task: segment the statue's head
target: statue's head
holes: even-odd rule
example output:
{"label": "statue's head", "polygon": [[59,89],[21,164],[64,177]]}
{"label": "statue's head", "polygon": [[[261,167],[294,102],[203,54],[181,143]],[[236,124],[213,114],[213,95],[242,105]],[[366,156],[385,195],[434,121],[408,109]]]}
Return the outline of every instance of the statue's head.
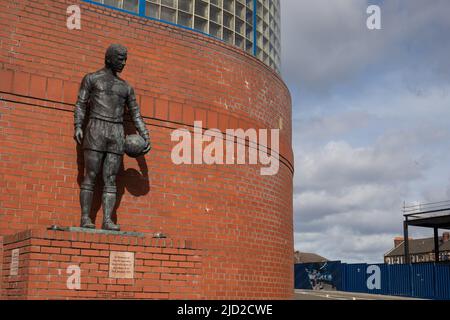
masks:
{"label": "statue's head", "polygon": [[113,44],[111,45],[110,45],[106,52],[105,57],[105,66],[113,71],[117,73],[121,73],[123,70],[126,64],[127,56],[127,48],[119,44]]}

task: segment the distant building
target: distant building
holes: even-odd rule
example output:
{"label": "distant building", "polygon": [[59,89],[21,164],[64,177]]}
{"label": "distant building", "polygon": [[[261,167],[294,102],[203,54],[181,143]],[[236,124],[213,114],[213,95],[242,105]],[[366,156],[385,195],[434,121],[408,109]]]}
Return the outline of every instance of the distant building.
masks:
{"label": "distant building", "polygon": [[326,262],[329,260],[319,255],[312,253],[307,253],[296,251],[294,253],[294,262],[295,264],[306,263],[319,263]]}
{"label": "distant building", "polygon": [[[419,239],[409,239],[409,248],[411,263],[418,263],[433,262],[435,261],[434,246],[434,237]],[[384,262],[387,264],[401,264],[405,263],[404,244],[404,237],[399,237],[394,239],[394,248],[392,249],[384,255]],[[439,261],[450,261],[450,232],[445,232],[442,237],[439,237]]]}

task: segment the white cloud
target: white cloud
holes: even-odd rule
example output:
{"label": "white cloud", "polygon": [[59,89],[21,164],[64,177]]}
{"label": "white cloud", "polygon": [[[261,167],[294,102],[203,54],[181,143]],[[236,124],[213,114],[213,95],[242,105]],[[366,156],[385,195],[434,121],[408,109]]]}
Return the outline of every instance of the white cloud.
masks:
{"label": "white cloud", "polygon": [[[313,115],[314,122],[303,119],[299,122],[301,130],[294,133],[294,146],[296,158],[296,167],[294,203],[296,245],[298,250],[316,252],[328,258],[362,262],[366,261],[381,262],[384,253],[392,247],[392,239],[402,234],[402,218],[401,209],[404,200],[416,200],[435,201],[445,199],[449,186],[450,171],[447,167],[450,160],[450,129],[439,121],[434,121],[432,115],[439,119],[450,117],[450,111],[443,107],[450,104],[450,97],[437,95],[418,96],[408,91],[398,91],[383,95],[390,107],[389,112],[371,113],[363,112],[364,108],[339,109],[332,115]],[[381,125],[385,126],[376,131],[373,140],[364,139],[355,147],[348,138],[355,134],[363,134]],[[377,90],[368,93],[369,105],[378,103]],[[412,112],[404,116],[405,122],[392,126],[393,121],[408,109]],[[362,101],[348,98],[347,105],[362,105]],[[309,142],[295,137],[308,136]],[[426,232],[418,231],[415,236],[424,236]],[[369,245],[373,239],[378,239],[376,244]],[[425,111],[420,105],[427,106]],[[432,88],[429,92],[438,92]],[[413,113],[423,115],[415,117]],[[391,110],[399,110],[399,114]]]}
{"label": "white cloud", "polygon": [[[334,227],[326,231],[328,232],[295,233],[294,237],[296,246],[306,252],[314,252],[328,259],[335,261],[340,260],[347,263],[367,262],[368,263],[379,263],[383,261],[382,254],[380,257],[380,252],[384,253],[387,252],[386,248],[389,248],[394,244],[390,234],[386,233],[373,235],[362,235],[350,232],[346,229],[341,227]],[[339,246],[336,245],[338,242]]]}
{"label": "white cloud", "polygon": [[412,180],[420,177],[420,171],[417,170],[417,164],[409,155],[404,153],[403,150],[396,150],[382,144],[364,148],[352,148],[347,142],[341,141],[337,142],[331,141],[322,148],[310,153],[302,154],[296,159],[298,166],[297,172],[299,176],[300,188],[312,190],[320,189],[337,191],[340,188],[362,184],[380,184],[385,185],[404,180]]}
{"label": "white cloud", "polygon": [[356,0],[342,1],[323,1],[291,0],[283,3],[282,9],[283,37],[282,41],[283,47],[283,70],[287,78],[296,81],[300,81],[299,86],[304,84],[310,87],[327,85],[337,81],[361,66],[360,58],[369,55],[372,50],[368,47],[360,45],[363,39],[362,25],[365,27],[364,15],[365,11],[364,2]]}
{"label": "white cloud", "polygon": [[447,81],[450,70],[450,61],[447,54],[450,47],[446,31],[450,29],[450,20],[447,15],[450,10],[450,2],[446,0],[434,0],[425,2],[421,0],[394,0],[386,1],[381,5],[382,13],[382,30],[371,31],[366,28],[366,9],[371,1],[353,0],[340,1],[330,0],[284,0],[282,4],[282,17],[283,73],[290,85],[305,91],[327,91],[346,82],[353,86],[355,78],[365,73],[365,77],[372,78],[377,75],[377,69],[390,69],[400,72],[404,80],[414,90],[417,83],[424,83],[438,76],[441,81]]}
{"label": "white cloud", "polygon": [[[297,249],[317,253],[331,259],[353,262],[380,262],[384,253],[392,247],[392,239],[402,233],[402,218],[400,209],[403,201],[437,201],[450,196],[450,128],[447,123],[450,116],[450,43],[448,39],[450,2],[446,0],[407,0],[382,1],[382,31],[369,31],[366,27],[366,9],[369,1],[353,0],[282,0],[283,58],[283,75],[291,89],[294,99],[294,130],[293,135],[296,172],[294,184],[295,244]],[[413,230],[412,236],[427,236],[426,232]]]}
{"label": "white cloud", "polygon": [[300,119],[294,119],[295,127],[299,129],[294,134],[298,136],[296,138],[306,141],[308,139],[328,139],[345,134],[358,128],[363,128],[369,124],[369,121],[373,121],[373,115],[365,111],[354,110],[354,111],[342,112],[338,114],[332,114],[325,117],[317,115],[307,118],[300,115]]}

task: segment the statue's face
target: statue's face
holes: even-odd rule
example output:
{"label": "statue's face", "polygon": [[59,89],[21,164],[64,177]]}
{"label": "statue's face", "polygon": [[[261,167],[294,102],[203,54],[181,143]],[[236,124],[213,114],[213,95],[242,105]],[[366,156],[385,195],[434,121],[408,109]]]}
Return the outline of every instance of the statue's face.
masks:
{"label": "statue's face", "polygon": [[126,64],[127,58],[127,53],[118,53],[114,55],[113,55],[110,61],[110,66],[113,71],[117,73],[121,73],[123,70]]}

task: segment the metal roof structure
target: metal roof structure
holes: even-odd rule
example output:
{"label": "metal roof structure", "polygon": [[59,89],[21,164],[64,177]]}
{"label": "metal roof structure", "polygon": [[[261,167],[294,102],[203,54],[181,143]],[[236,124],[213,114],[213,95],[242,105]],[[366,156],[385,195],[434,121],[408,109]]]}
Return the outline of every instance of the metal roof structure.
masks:
{"label": "metal roof structure", "polygon": [[439,229],[450,229],[450,200],[446,201],[436,202],[433,203],[419,204],[408,206],[404,205],[403,210],[405,220],[404,221],[404,248],[405,260],[408,265],[410,262],[410,256],[408,230],[410,226],[428,228],[432,228],[434,231],[434,244],[435,262],[439,262]]}

